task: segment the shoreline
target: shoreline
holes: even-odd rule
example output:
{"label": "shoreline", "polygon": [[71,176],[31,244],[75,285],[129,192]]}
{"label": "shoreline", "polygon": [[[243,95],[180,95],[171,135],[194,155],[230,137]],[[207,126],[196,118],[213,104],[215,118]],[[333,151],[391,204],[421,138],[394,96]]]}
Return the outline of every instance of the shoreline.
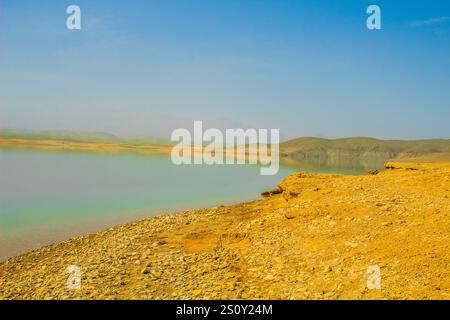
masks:
{"label": "shoreline", "polygon": [[205,210],[227,206],[233,206],[255,201],[258,201],[260,197],[255,196],[251,199],[244,200],[226,201],[222,201],[214,206],[201,205],[189,207],[183,210],[172,210],[168,209],[167,211],[162,210],[151,213],[144,216],[127,221],[119,222],[120,223],[114,222],[109,226],[99,227],[91,227],[98,230],[85,232],[79,231],[77,235],[66,237],[41,246],[36,248],[27,250],[21,253],[15,254],[4,258],[0,258],[0,264],[4,263],[10,260],[18,258],[22,256],[30,254],[36,251],[44,250],[45,248],[50,247],[69,241],[90,236],[96,234],[104,232],[117,227],[121,227],[147,220],[159,217],[174,215],[178,215],[183,213],[192,211]]}
{"label": "shoreline", "polygon": [[37,151],[66,152],[82,152],[110,154],[115,154],[120,153],[125,154],[160,155],[170,154],[171,146],[159,145],[149,145],[129,144],[109,142],[93,141],[92,142],[86,141],[43,139],[31,139],[9,138],[4,138],[0,137],[0,150],[30,150]]}
{"label": "shoreline", "polygon": [[[450,164],[425,164],[387,163],[388,169],[377,174],[360,176],[296,173],[283,180],[279,185],[280,192],[273,192],[264,199],[206,209],[192,210],[149,218],[115,227],[96,233],[64,241],[0,262],[0,299],[450,299],[449,243],[450,239]],[[373,265],[380,266],[382,277],[382,290],[370,290],[366,288],[367,268]],[[66,268],[71,265],[80,265],[82,277],[80,290],[69,290],[66,286],[67,279]]]}

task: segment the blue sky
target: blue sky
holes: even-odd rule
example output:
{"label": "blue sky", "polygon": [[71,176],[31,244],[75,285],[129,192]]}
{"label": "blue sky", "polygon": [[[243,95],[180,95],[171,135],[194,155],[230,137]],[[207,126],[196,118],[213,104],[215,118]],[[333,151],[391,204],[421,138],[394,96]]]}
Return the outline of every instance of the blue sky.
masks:
{"label": "blue sky", "polygon": [[[39,130],[103,131],[121,135],[137,135],[169,137],[172,130],[181,127],[191,128],[194,120],[203,120],[208,127],[229,127],[280,128],[282,137],[313,136],[327,137],[370,136],[381,138],[450,138],[450,1],[403,1],[199,0],[98,0],[94,1],[76,0],[0,0],[0,127]],[[382,31],[371,31],[366,28],[366,8],[371,4],[380,5],[382,12]],[[66,8],[72,4],[80,5],[82,12],[82,31],[66,30]]]}

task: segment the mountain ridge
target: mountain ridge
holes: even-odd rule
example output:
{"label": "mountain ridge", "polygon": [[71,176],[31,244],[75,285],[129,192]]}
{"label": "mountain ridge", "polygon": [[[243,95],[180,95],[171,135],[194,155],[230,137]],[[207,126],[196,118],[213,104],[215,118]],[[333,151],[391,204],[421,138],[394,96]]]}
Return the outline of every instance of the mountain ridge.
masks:
{"label": "mountain ridge", "polygon": [[282,157],[295,159],[324,158],[349,157],[363,158],[372,157],[379,157],[389,159],[405,157],[414,157],[432,154],[450,154],[450,139],[395,140],[384,140],[367,137],[329,139],[310,137],[302,137],[284,142],[280,144],[280,150]]}
{"label": "mountain ridge", "polygon": [[[296,161],[318,160],[322,162],[340,163],[352,162],[359,160],[375,159],[379,162],[395,159],[414,159],[421,158],[450,160],[450,139],[443,139],[439,138],[433,139],[409,140],[393,139],[385,140],[368,137],[357,137],[330,139],[315,137],[299,137],[279,144],[281,158]],[[142,136],[128,137],[122,137],[104,132],[49,131],[32,131],[12,129],[0,129],[0,139],[11,141],[15,139],[28,140],[32,144],[39,140],[49,140],[75,142],[102,143],[111,143],[126,147],[155,145],[169,147],[175,144],[168,139]]]}

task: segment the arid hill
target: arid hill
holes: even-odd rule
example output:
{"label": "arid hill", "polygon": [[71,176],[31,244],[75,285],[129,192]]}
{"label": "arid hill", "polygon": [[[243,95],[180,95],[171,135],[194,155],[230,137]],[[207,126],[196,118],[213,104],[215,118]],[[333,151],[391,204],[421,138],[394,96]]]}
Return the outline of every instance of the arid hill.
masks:
{"label": "arid hill", "polygon": [[334,162],[343,161],[347,159],[364,159],[362,160],[378,159],[382,160],[409,158],[420,158],[432,155],[450,160],[450,139],[410,140],[381,140],[370,138],[353,138],[335,139],[331,140],[327,139],[305,137],[292,140],[281,144],[280,149],[283,157],[301,161],[314,159],[324,161]]}

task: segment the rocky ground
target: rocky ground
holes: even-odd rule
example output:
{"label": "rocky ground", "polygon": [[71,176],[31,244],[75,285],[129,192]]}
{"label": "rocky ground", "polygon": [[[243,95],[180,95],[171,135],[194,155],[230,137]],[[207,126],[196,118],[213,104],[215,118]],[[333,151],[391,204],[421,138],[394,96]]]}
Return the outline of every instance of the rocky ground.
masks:
{"label": "rocky ground", "polygon": [[[117,227],[95,234],[62,242],[7,261],[0,264],[0,299],[450,299],[450,164],[434,165],[389,164],[386,171],[363,176],[349,176],[299,173],[291,176],[280,183],[280,191],[266,194],[267,199],[236,205],[181,213],[153,218]],[[67,289],[67,268],[70,264],[81,267],[81,289]],[[369,289],[367,283],[376,268],[380,268],[381,289]]]}

